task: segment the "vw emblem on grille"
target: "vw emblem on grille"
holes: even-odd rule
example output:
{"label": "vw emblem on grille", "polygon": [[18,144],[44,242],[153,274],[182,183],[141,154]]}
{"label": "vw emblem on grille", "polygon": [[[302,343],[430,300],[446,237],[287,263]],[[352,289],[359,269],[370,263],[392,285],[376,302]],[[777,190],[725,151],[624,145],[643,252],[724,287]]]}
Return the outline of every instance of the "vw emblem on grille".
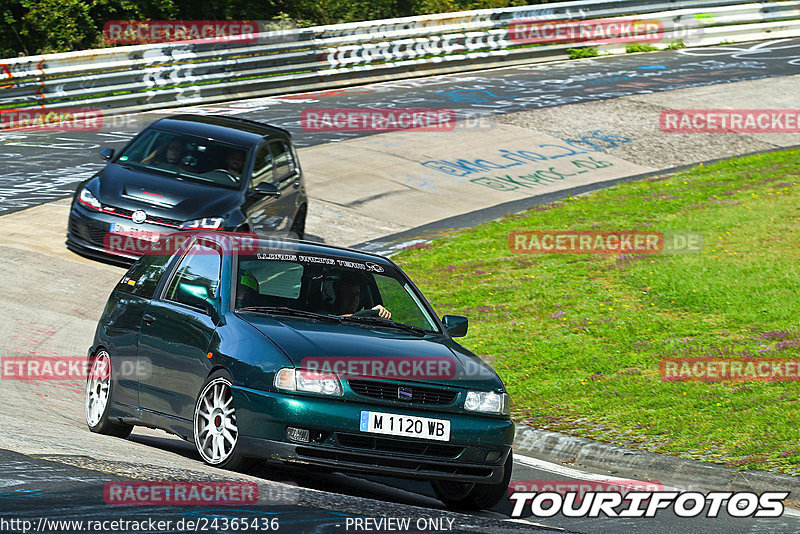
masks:
{"label": "vw emblem on grille", "polygon": [[147,215],[145,211],[141,210],[135,210],[132,215],[131,218],[134,223],[140,224],[146,221]]}
{"label": "vw emblem on grille", "polygon": [[399,386],[397,394],[399,400],[406,401],[411,401],[413,397],[413,392],[411,388]]}

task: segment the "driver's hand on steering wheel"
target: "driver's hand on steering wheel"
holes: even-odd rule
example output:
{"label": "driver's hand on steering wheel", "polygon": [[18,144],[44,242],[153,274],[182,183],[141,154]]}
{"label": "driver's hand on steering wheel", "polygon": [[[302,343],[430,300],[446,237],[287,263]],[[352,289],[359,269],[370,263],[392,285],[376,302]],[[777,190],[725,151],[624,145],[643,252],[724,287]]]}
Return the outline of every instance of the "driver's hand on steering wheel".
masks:
{"label": "driver's hand on steering wheel", "polygon": [[378,311],[378,316],[385,319],[391,319],[391,312],[385,308],[381,305],[377,305],[370,309]]}

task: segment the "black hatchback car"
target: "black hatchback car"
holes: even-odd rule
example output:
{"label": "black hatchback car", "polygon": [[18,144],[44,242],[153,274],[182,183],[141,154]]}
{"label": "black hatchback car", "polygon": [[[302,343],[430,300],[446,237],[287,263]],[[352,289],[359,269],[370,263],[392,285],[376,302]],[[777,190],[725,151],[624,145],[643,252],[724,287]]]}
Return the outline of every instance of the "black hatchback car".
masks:
{"label": "black hatchback car", "polygon": [[327,468],[431,481],[438,497],[452,508],[487,509],[506,496],[512,465],[513,422],[509,419],[509,400],[502,381],[486,363],[452,339],[467,334],[467,318],[447,315],[440,319],[410,279],[392,261],[376,255],[294,240],[255,241],[247,246],[239,235],[199,233],[190,236],[173,255],[154,252],[171,249],[159,241],[127,271],[109,298],[89,352],[90,373],[86,393],[86,420],[91,431],[127,437],[135,424],[163,429],[194,443],[201,458],[210,465],[241,470],[254,461],[268,459]]}
{"label": "black hatchback car", "polygon": [[220,230],[285,235],[303,239],[307,206],[307,197],[301,170],[289,132],[280,128],[236,117],[216,117],[193,115],[175,115],[156,121],[137,135],[118,153],[109,148],[101,150],[100,155],[109,162],[104,169],[78,186],[71,206],[66,244],[70,249],[81,254],[119,260],[126,264],[140,255],[136,249],[128,250],[109,246],[109,236],[134,236],[140,240],[156,240],[160,234],[182,230]]}

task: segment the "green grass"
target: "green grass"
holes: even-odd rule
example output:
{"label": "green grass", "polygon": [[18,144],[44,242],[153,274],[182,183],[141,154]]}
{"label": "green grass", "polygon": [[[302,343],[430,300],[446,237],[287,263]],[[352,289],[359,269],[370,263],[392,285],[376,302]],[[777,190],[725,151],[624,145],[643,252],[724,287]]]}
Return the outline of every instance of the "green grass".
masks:
{"label": "green grass", "polygon": [[596,57],[599,55],[598,48],[596,47],[580,47],[578,48],[568,48],[567,50],[569,59],[578,59]]}
{"label": "green grass", "polygon": [[[658,363],[665,357],[800,357],[800,160],[799,150],[733,159],[663,177],[652,178],[536,208],[439,239],[427,247],[401,253],[394,258],[413,278],[439,312],[470,316],[470,332],[462,343],[491,363],[504,380],[511,396],[514,418],[529,425],[643,449],[734,466],[800,474],[800,382],[678,382],[661,380]],[[535,229],[692,231],[704,234],[704,249],[699,253],[625,256],[514,254],[508,248],[509,231]]]}
{"label": "green grass", "polygon": [[658,50],[658,48],[650,44],[646,43],[631,43],[626,45],[626,53],[649,52]]}
{"label": "green grass", "polygon": [[668,50],[676,50],[681,49],[686,47],[685,41],[681,40],[677,40],[669,43],[666,48]]}

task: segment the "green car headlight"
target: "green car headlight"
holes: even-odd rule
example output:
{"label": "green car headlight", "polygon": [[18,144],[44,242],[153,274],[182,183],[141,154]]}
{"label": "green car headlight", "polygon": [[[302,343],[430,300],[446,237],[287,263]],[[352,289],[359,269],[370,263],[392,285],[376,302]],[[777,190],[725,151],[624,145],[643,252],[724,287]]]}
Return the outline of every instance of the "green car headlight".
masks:
{"label": "green car headlight", "polygon": [[285,368],[277,372],[275,378],[275,384],[276,388],[284,390],[306,392],[332,396],[340,396],[343,394],[341,384],[338,376],[332,373],[325,373],[303,369]]}
{"label": "green car headlight", "polygon": [[507,393],[501,393],[477,391],[469,391],[466,396],[464,407],[466,410],[501,415],[509,415],[510,411],[509,400]]}

